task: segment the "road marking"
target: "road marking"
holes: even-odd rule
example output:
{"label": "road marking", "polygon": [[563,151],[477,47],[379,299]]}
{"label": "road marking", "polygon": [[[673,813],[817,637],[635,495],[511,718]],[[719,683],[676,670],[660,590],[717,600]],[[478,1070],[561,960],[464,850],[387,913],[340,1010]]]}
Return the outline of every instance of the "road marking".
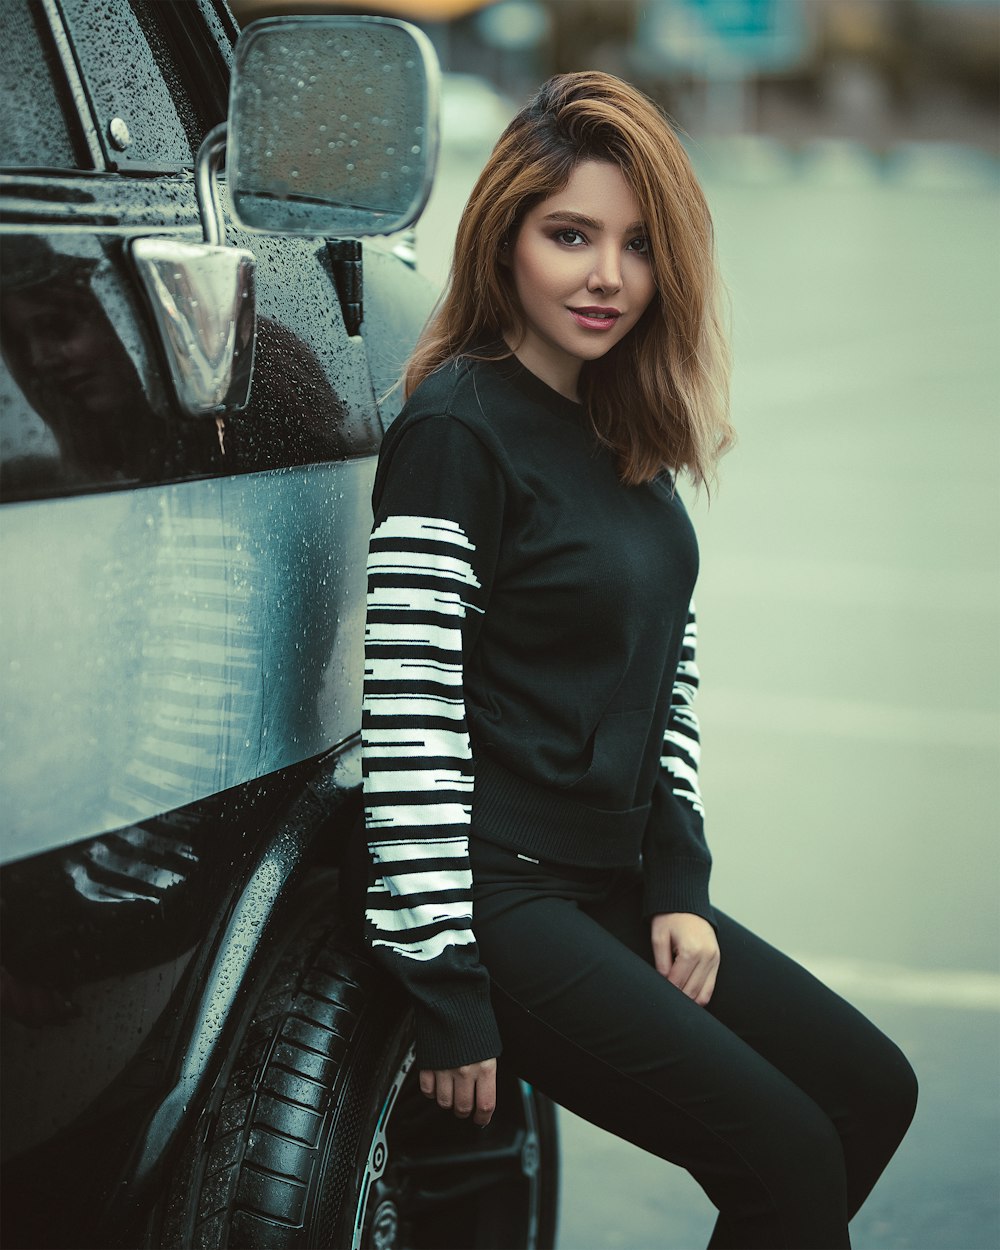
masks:
{"label": "road marking", "polygon": [[980,1011],[1000,1011],[1000,975],[991,973],[940,969],[925,970],[858,960],[798,955],[796,960],[832,989],[848,998],[857,997],[909,1005]]}

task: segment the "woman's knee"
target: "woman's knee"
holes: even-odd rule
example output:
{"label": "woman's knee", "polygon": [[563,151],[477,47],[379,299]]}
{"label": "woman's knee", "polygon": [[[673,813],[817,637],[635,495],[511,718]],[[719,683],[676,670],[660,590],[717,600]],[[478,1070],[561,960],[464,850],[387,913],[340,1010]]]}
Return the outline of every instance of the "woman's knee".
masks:
{"label": "woman's knee", "polygon": [[858,1122],[869,1124],[868,1132],[876,1131],[879,1125],[883,1126],[884,1136],[892,1139],[892,1148],[901,1140],[914,1116],[918,1095],[917,1078],[911,1065],[901,1050],[893,1041],[882,1034],[878,1034],[878,1044],[870,1047],[861,1061],[863,1069],[857,1084],[855,1117]]}
{"label": "woman's knee", "polygon": [[916,1109],[918,1098],[918,1081],[915,1071],[901,1050],[893,1043],[894,1057],[894,1079],[895,1101],[907,1126],[912,1119]]}
{"label": "woman's knee", "polygon": [[887,1039],[876,1077],[877,1099],[881,1117],[891,1134],[894,1148],[906,1133],[915,1113],[918,1097],[918,1084],[916,1074],[906,1057],[896,1044]]}

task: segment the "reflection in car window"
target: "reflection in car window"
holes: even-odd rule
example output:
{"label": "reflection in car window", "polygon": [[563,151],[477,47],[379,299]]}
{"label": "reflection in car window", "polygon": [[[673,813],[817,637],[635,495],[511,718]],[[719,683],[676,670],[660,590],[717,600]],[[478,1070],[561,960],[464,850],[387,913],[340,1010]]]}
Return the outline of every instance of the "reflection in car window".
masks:
{"label": "reflection in car window", "polygon": [[[141,479],[150,430],[144,419],[138,378],[93,291],[93,279],[105,263],[98,241],[80,235],[75,250],[56,253],[46,240],[26,235],[15,248],[3,250],[0,301],[3,317],[3,355],[13,382],[21,388],[22,402],[4,409],[2,429],[5,495],[21,493],[37,480],[57,476],[61,485]],[[129,422],[118,419],[125,409],[134,414]]]}
{"label": "reflection in car window", "polygon": [[[315,261],[313,243],[265,259],[260,268],[259,308],[253,382],[248,408],[226,415],[224,457],[213,420],[183,417],[164,388],[150,383],[141,326],[116,241],[83,233],[12,236],[0,252],[0,462],[0,497],[4,502],[174,480],[217,473],[241,473],[369,455],[378,447],[376,419],[369,386],[330,332],[336,294]],[[299,336],[301,314],[325,311],[328,320],[313,346]],[[310,297],[295,317],[280,297],[291,273]]]}
{"label": "reflection in car window", "polygon": [[60,107],[56,84],[61,80],[61,69],[47,36],[39,27],[46,19],[40,5],[4,5],[4,54],[0,62],[0,165],[7,168],[47,167],[70,169],[77,166],[72,140]]}
{"label": "reflection in car window", "polygon": [[99,5],[90,0],[61,0],[71,31],[77,56],[93,102],[100,131],[108,143],[112,120],[119,119],[127,126],[128,145],[120,149],[122,162],[147,163],[152,166],[191,165],[194,157],[191,139],[157,64],[140,23],[127,0],[105,0]]}
{"label": "reflection in car window", "polygon": [[[116,268],[100,239],[82,234],[58,236],[58,249],[47,238],[31,235],[15,237],[0,252],[0,314],[3,324],[0,388],[4,401],[0,417],[1,492],[4,500],[155,480],[212,470],[215,442],[204,422],[182,439],[165,414],[154,411],[136,366],[136,345],[130,330],[132,307],[122,301]],[[124,322],[115,312],[124,309]]]}

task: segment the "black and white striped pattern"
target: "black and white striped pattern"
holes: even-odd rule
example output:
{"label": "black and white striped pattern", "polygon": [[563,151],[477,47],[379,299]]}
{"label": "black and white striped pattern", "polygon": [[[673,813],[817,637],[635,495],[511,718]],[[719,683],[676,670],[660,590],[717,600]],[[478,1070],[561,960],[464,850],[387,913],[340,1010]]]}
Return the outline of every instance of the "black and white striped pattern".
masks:
{"label": "black and white striped pattern", "polygon": [[700,817],[705,815],[699,784],[700,743],[699,722],[693,705],[699,684],[700,676],[696,660],[697,626],[693,602],[688,613],[676,677],[672,692],[671,703],[660,762],[662,767],[671,775],[673,795],[688,803]]}
{"label": "black and white striped pattern", "polygon": [[364,789],[369,850],[376,870],[366,909],[371,943],[409,960],[430,961],[449,948],[471,944],[471,874],[467,841],[474,778],[463,696],[462,625],[469,611],[481,611],[471,600],[481,586],[470,561],[476,549],[457,523],[439,518],[392,515],[373,531],[368,566],[369,581],[362,735],[364,748]]}

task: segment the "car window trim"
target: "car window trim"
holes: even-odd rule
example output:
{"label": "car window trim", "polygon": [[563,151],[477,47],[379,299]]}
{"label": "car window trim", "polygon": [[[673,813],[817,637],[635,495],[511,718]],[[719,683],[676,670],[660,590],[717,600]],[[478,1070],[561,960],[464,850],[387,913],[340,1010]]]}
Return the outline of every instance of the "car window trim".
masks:
{"label": "car window trim", "polygon": [[195,27],[179,6],[167,4],[159,7],[155,13],[163,34],[175,56],[175,61],[179,75],[200,116],[207,117],[217,113],[220,121],[226,121],[228,110],[228,88],[230,68],[214,40],[207,38],[208,32],[204,26]]}
{"label": "car window trim", "polygon": [[63,73],[64,84],[74,107],[75,117],[67,118],[71,123],[75,121],[78,134],[82,139],[93,171],[102,171],[107,169],[107,159],[87,88],[81,72],[58,0],[39,0],[39,9],[44,18]]}
{"label": "car window trim", "polygon": [[[98,110],[89,87],[87,76],[78,58],[71,28],[59,0],[38,0],[47,19],[83,130],[89,156],[95,170],[126,175],[160,176],[194,169],[196,150],[188,161],[136,160],[112,148],[100,125]],[[228,78],[220,79],[220,73],[229,74],[224,57],[214,41],[209,41],[207,56],[186,33],[179,37],[178,31],[183,30],[184,20],[172,4],[165,4],[155,17],[173,53],[184,88],[199,114],[205,115],[205,105],[212,103],[214,112],[221,102],[223,121],[228,107]],[[200,73],[191,74],[183,57],[196,56]],[[143,39],[149,40],[137,16]],[[202,85],[200,75],[207,81]]]}

